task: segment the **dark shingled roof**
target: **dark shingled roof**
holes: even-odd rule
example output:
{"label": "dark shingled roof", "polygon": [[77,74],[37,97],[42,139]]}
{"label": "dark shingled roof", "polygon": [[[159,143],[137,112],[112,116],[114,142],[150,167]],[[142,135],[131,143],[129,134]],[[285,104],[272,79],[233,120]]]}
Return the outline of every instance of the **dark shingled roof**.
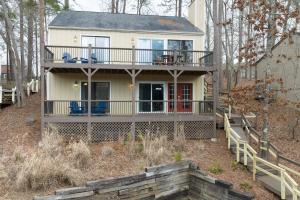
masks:
{"label": "dark shingled roof", "polygon": [[182,17],[165,16],[149,15],[120,14],[116,14],[100,12],[80,11],[64,11],[59,13],[50,24],[49,27],[81,28],[107,29],[110,30],[125,30],[148,31],[160,31],[181,32],[194,33],[199,34],[204,33],[192,24],[186,19]]}

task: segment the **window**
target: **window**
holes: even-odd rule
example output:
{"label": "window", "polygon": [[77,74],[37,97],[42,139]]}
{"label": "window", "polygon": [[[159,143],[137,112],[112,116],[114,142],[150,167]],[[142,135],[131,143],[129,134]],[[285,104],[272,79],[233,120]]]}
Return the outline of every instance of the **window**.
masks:
{"label": "window", "polygon": [[255,79],[256,73],[256,72],[255,68],[252,68],[251,73],[251,79]]}
{"label": "window", "polygon": [[163,112],[164,110],[164,85],[160,83],[140,83],[139,86],[139,112]]}
{"label": "window", "polygon": [[[164,47],[164,42],[163,40],[153,39],[139,39],[137,43],[137,48],[142,50],[137,50],[137,55],[138,63],[143,64],[151,64],[157,62],[159,62],[162,58]],[[147,49],[150,49],[148,52]]]}
{"label": "window", "polygon": [[192,52],[184,52],[187,51],[192,51],[193,49],[193,41],[191,40],[168,40],[168,49],[171,50],[175,50],[184,51],[179,53],[183,58],[183,62],[185,62],[192,63],[193,59],[193,55]]}
{"label": "window", "polygon": [[[109,48],[110,44],[110,39],[109,37],[91,36],[82,36],[81,40],[81,44],[84,48],[85,47],[89,46],[90,43],[92,47],[103,47],[98,49],[93,49],[92,52],[93,55],[92,56],[96,58],[98,63],[105,63],[109,62],[109,49],[103,49],[105,48]],[[82,57],[88,59],[88,51],[86,48],[82,53]]]}

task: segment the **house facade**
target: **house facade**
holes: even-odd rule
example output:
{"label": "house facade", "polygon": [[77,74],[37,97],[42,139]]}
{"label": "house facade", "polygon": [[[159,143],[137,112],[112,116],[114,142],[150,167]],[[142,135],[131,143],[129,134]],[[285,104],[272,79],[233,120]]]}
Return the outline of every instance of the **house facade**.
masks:
{"label": "house facade", "polygon": [[215,124],[215,105],[213,100],[204,101],[204,74],[214,74],[215,69],[212,63],[212,52],[203,51],[204,47],[204,16],[199,14],[204,12],[204,2],[196,0],[189,6],[189,19],[178,17],[154,16],[68,11],[60,13],[49,25],[49,45],[45,46],[42,82],[45,89],[42,94],[42,121],[44,127],[54,127],[63,134],[73,137],[82,137],[94,141],[113,140],[130,133],[134,135],[148,131],[159,134],[166,134],[171,137],[179,131],[184,132],[187,138],[207,138],[216,137]]}
{"label": "house facade", "polygon": [[[300,97],[300,37],[300,33],[294,33],[288,37],[278,42],[272,49],[272,57],[267,59],[266,55],[256,62],[255,67],[257,75],[257,79],[263,81],[267,73],[277,79],[282,79],[282,85],[276,82],[272,83],[272,88],[277,91],[277,95],[288,99],[292,101],[299,101]],[[284,92],[280,92],[282,88]]]}

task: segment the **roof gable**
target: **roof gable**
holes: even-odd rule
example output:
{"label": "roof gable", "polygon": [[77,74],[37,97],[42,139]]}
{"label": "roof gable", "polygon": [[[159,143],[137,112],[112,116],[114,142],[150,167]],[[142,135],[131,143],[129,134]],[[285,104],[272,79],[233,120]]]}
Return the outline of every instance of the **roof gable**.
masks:
{"label": "roof gable", "polygon": [[100,12],[80,11],[63,11],[57,15],[49,25],[49,28],[67,28],[90,29],[119,30],[147,31],[157,31],[180,32],[184,32],[191,33],[202,34],[204,33],[192,24],[185,18],[181,17],[164,16],[152,15],[145,15],[123,14],[116,14]]}

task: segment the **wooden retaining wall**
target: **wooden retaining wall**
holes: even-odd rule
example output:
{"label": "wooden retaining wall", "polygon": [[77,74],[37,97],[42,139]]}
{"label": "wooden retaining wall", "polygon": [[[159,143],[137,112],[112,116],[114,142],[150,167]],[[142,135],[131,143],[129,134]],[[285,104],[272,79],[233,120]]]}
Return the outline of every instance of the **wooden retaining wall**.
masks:
{"label": "wooden retaining wall", "polygon": [[157,199],[161,200],[166,199],[172,199],[179,200],[186,199],[209,200],[220,199],[224,200],[228,199],[233,200],[246,200],[254,199],[254,195],[247,193],[241,193],[232,189],[232,184],[214,178],[206,174],[202,171],[190,161],[181,161],[173,164],[163,165],[154,167],[146,168],[145,172],[137,175],[92,181],[87,182],[85,187],[76,187],[56,190],[55,194],[42,197],[34,197],[34,200],[55,200],[59,199],[63,200],[68,199],[89,200],[124,199],[137,199],[150,200]]}

